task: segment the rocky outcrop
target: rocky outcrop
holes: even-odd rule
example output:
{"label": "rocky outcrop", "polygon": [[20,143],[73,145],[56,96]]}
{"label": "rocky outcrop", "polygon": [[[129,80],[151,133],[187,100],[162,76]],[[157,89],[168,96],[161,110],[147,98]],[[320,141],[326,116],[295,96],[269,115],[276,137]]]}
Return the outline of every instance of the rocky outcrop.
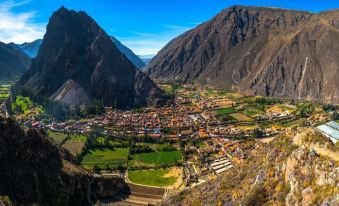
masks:
{"label": "rocky outcrop", "polygon": [[17,205],[90,205],[100,199],[113,196],[126,187],[123,179],[119,178],[112,178],[94,177],[82,168],[76,165],[72,156],[67,152],[58,146],[41,131],[33,130],[22,130],[13,120],[0,118],[0,183],[0,205],[2,197],[7,197],[5,200]]}
{"label": "rocky outcrop", "polygon": [[335,10],[317,14],[297,11],[269,8],[235,6],[224,10],[209,21],[177,37],[164,47],[145,69],[150,76],[159,81],[176,81],[188,83],[194,82],[204,85],[211,85],[222,89],[250,94],[313,100],[339,103],[339,84],[336,79],[339,75],[339,32],[338,21],[339,11]]}
{"label": "rocky outcrop", "polygon": [[15,49],[12,47],[1,42],[0,43],[0,82],[3,81],[9,81],[14,80],[19,77],[26,71],[28,70],[30,63],[30,58],[20,51]]}
{"label": "rocky outcrop", "polygon": [[[47,31],[45,35],[37,57],[32,60],[32,64],[30,68],[20,80],[18,86],[23,93],[40,98],[46,98],[52,101],[64,104],[67,106],[78,105],[80,106],[88,104],[91,100],[101,100],[105,106],[113,106],[119,108],[128,108],[146,106],[155,106],[166,101],[167,97],[154,83],[151,79],[139,71],[113,43],[111,39],[99,25],[83,11],[77,12],[68,10],[62,7],[58,11],[54,12],[47,27]],[[77,98],[82,95],[84,98]]]}
{"label": "rocky outcrop", "polygon": [[234,167],[216,178],[193,188],[182,192],[175,196],[165,200],[159,205],[247,205],[298,205],[302,206],[315,205],[335,205],[338,200],[338,179],[339,175],[338,170],[338,162],[327,157],[322,156],[318,154],[313,150],[304,146],[298,147],[293,143],[292,138],[295,134],[294,132],[284,134],[267,143],[257,143],[255,148],[244,162],[238,165],[234,163]]}

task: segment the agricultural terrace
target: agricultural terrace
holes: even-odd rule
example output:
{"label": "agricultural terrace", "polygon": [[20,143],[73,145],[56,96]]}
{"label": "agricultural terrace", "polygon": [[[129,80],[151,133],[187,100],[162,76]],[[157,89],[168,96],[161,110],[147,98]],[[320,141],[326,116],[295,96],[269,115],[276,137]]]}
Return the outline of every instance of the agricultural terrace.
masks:
{"label": "agricultural terrace", "polygon": [[9,98],[10,96],[10,85],[1,85],[0,88],[0,100],[6,99],[5,100]]}

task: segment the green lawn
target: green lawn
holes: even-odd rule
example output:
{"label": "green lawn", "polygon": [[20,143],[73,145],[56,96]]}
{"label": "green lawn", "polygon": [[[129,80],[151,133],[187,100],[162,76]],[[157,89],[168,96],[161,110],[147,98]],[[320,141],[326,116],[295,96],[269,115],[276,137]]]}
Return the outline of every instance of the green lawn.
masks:
{"label": "green lawn", "polygon": [[226,108],[215,110],[218,114],[223,115],[225,115],[235,112],[235,109],[232,107],[228,107],[230,108]]}
{"label": "green lawn", "polygon": [[128,176],[129,180],[135,183],[140,184],[160,187],[172,185],[176,182],[176,178],[174,177],[164,177],[169,171],[168,169],[164,170],[160,169],[161,170],[146,170],[130,171],[128,172]]}
{"label": "green lawn", "polygon": [[92,168],[96,165],[103,169],[105,169],[107,165],[113,168],[117,167],[119,165],[125,166],[127,161],[128,155],[128,148],[116,148],[115,150],[107,149],[93,149],[89,150],[87,154],[83,157],[83,159],[81,163],[85,168]]}

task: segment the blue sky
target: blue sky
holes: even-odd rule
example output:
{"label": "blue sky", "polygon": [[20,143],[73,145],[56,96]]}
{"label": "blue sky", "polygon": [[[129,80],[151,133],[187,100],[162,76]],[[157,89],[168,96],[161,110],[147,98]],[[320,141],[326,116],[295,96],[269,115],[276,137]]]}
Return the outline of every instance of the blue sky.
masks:
{"label": "blue sky", "polygon": [[53,12],[62,6],[71,9],[85,11],[92,17],[105,29],[107,33],[114,36],[131,49],[137,54],[154,54],[173,38],[186,31],[211,18],[223,9],[233,5],[247,5],[277,7],[317,12],[329,9],[339,8],[339,0],[228,0],[0,0],[0,41],[21,43],[27,41],[31,41],[38,38],[42,38],[49,18]]}

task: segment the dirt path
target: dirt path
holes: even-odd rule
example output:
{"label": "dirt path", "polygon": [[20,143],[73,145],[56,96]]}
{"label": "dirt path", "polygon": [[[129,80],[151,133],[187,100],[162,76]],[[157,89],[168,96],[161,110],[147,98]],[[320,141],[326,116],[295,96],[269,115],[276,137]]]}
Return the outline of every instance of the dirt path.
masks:
{"label": "dirt path", "polygon": [[164,188],[169,189],[177,189],[183,184],[182,175],[182,169],[178,167],[174,167],[170,169],[169,173],[167,173],[167,174],[163,176],[166,177],[175,177],[176,179],[176,183],[173,185],[164,187]]}

